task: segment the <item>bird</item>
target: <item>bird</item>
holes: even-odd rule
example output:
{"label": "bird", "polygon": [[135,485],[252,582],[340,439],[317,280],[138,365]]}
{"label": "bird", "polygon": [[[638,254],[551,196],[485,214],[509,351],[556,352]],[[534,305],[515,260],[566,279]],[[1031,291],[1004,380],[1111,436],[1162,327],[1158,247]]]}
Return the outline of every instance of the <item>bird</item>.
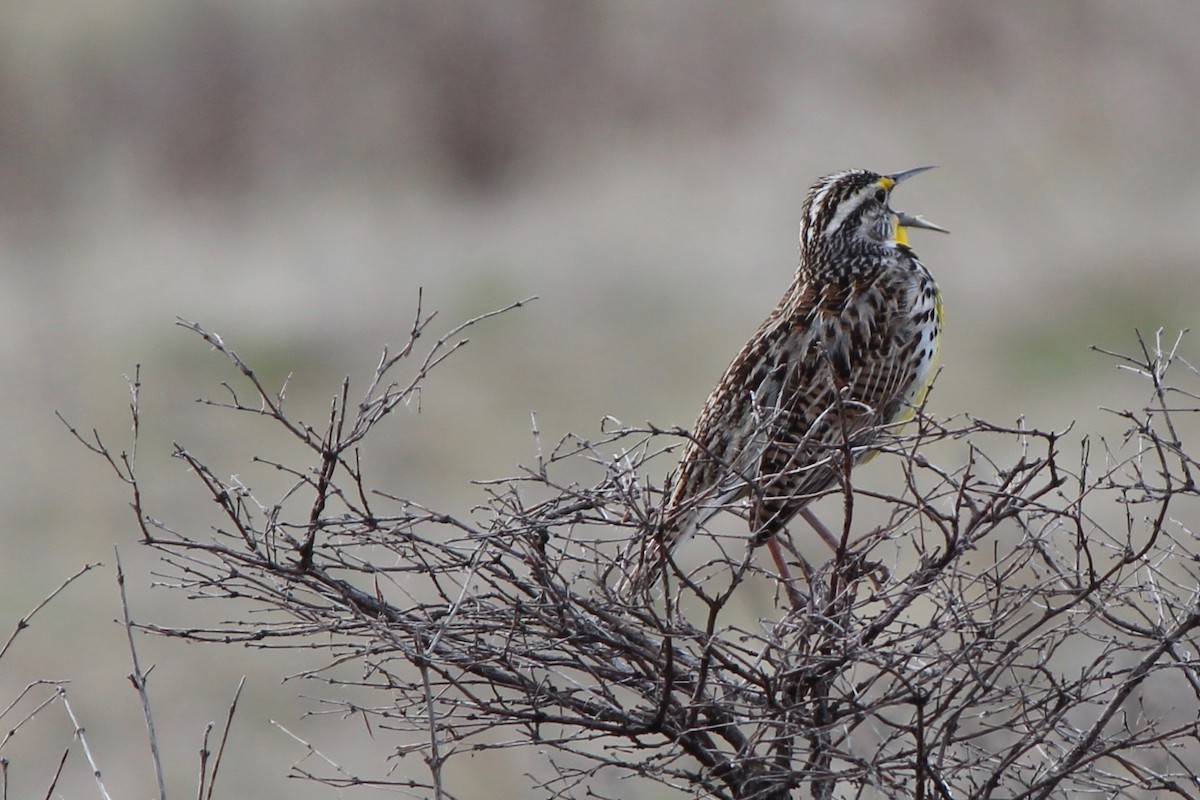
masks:
{"label": "bird", "polygon": [[891,192],[902,182],[933,167],[927,165],[887,175],[857,168],[826,175],[812,185],[801,208],[800,260],[793,279],[778,304],[736,356],[710,394],[687,441],[657,523],[635,536],[626,550],[617,592],[624,597],[645,589],[660,576],[668,554],[724,509],[746,507],[752,546],[767,544],[780,571],[787,571],[776,537],[801,511],[836,552],[840,543],[806,511],[807,504],[841,483],[845,468],[867,461],[884,427],[909,420],[923,402],[933,377],[943,323],[942,297],[934,278],[909,245],[907,228],[949,231],[919,216],[892,209]]}

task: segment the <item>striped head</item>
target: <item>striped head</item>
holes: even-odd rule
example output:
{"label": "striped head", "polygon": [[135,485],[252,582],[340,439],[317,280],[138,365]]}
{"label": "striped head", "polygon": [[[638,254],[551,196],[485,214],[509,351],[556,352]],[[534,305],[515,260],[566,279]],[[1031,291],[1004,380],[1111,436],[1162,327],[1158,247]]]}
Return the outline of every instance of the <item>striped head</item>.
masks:
{"label": "striped head", "polygon": [[946,232],[942,228],[918,216],[896,211],[890,207],[890,196],[894,187],[907,178],[932,168],[927,166],[888,175],[883,175],[865,170],[850,170],[823,177],[813,185],[804,204],[800,237],[801,252],[805,259],[822,251],[862,252],[907,245],[906,227],[924,228]]}

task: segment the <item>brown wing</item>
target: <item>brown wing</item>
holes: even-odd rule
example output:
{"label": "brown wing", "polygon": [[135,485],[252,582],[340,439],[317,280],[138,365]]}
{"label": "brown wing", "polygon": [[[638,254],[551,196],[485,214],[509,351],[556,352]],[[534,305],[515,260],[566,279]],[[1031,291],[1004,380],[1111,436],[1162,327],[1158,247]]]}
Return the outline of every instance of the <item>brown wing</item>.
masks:
{"label": "brown wing", "polygon": [[851,288],[834,314],[829,311],[831,303],[820,306],[813,323],[821,330],[817,370],[799,369],[790,373],[793,380],[784,390],[789,404],[765,447],[757,470],[751,525],[760,539],[768,538],[785,525],[803,507],[839,483],[848,457],[851,467],[867,457],[882,425],[896,418],[904,407],[907,388],[915,378],[916,369],[912,354],[918,343],[911,329],[905,287],[876,282]]}
{"label": "brown wing", "polygon": [[641,586],[669,550],[688,537],[716,513],[752,494],[750,524],[757,538],[766,539],[783,527],[799,510],[838,482],[846,452],[855,464],[866,456],[881,424],[895,418],[904,405],[904,394],[916,371],[910,353],[915,345],[906,312],[906,289],[876,282],[828,288],[818,297],[798,283],[737,355],[707,400],[683,454],[658,536],[640,538],[624,558],[632,569],[619,591]]}
{"label": "brown wing", "polygon": [[914,378],[911,335],[904,288],[883,284],[880,279],[870,283],[828,288],[820,297],[791,295],[743,348],[710,397],[698,421],[693,440],[684,453],[666,516],[670,544],[687,536],[720,509],[753,493],[751,525],[767,537],[803,507],[837,482],[848,444],[853,462],[860,461],[875,438],[879,424],[895,418],[903,406],[904,390]]}

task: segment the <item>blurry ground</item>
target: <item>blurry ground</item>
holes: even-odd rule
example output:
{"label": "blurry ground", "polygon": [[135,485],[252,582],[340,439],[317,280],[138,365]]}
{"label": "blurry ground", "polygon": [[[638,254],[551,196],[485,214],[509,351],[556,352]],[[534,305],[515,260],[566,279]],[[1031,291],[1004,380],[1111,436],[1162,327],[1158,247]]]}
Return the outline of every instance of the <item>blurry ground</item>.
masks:
{"label": "blurry ground", "polygon": [[[291,399],[306,420],[319,420],[342,375],[365,376],[383,343],[401,344],[421,286],[444,325],[536,293],[540,301],[474,333],[471,345],[430,381],[422,412],[393,421],[376,451],[378,481],[438,507],[466,508],[479,496],[468,480],[511,473],[532,455],[531,410],[547,436],[595,432],[602,416],[688,426],[714,379],[785,288],[795,264],[797,218],[806,188],[818,174],[856,165],[888,172],[933,162],[942,167],[902,188],[896,203],[952,229],[952,237],[917,233],[913,242],[944,288],[948,326],[933,410],[1055,427],[1079,417],[1082,430],[1116,430],[1095,407],[1139,400],[1138,388],[1086,345],[1131,349],[1133,327],[1178,329],[1196,322],[1200,241],[1200,16],[1190,4],[920,2],[880,9],[866,4],[338,3],[49,0],[0,8],[0,405],[6,418],[0,498],[0,625],[10,625],[76,567],[122,548],[137,618],[171,623],[225,616],[148,586],[150,564],[138,550],[122,488],[60,428],[54,410],[117,441],[127,432],[125,374],[141,363],[145,420],[140,457],[151,512],[183,526],[205,505],[168,449],[176,440],[239,473],[262,447],[228,419],[190,404],[231,374],[173,321],[179,315],[216,329],[273,382],[292,372]],[[279,778],[303,751],[267,723],[269,718],[306,733],[350,764],[368,764],[395,742],[351,742],[300,716],[294,685],[276,686],[280,663],[254,653],[145,642],[174,792],[189,794],[203,722],[221,717],[239,675],[251,675],[220,796],[336,797],[336,792]],[[22,636],[0,671],[0,704],[34,678],[66,678],[114,797],[153,793],[136,698],[129,686],[111,569],[77,584]],[[71,729],[61,715],[42,718],[6,747],[15,796],[43,790]],[[64,797],[96,796],[77,752],[59,789]],[[466,796],[507,798],[493,783]]]}

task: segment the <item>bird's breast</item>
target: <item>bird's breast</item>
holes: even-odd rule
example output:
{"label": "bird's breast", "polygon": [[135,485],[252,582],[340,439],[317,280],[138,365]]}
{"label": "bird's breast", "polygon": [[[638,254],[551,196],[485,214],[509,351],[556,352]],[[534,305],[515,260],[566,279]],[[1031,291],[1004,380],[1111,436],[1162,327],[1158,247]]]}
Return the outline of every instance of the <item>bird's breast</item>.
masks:
{"label": "bird's breast", "polygon": [[923,402],[936,369],[943,315],[940,291],[932,277],[919,262],[915,262],[915,283],[913,287],[908,315],[911,322],[910,336],[913,348],[914,367],[913,378],[906,392],[905,403],[910,406],[916,406]]}

